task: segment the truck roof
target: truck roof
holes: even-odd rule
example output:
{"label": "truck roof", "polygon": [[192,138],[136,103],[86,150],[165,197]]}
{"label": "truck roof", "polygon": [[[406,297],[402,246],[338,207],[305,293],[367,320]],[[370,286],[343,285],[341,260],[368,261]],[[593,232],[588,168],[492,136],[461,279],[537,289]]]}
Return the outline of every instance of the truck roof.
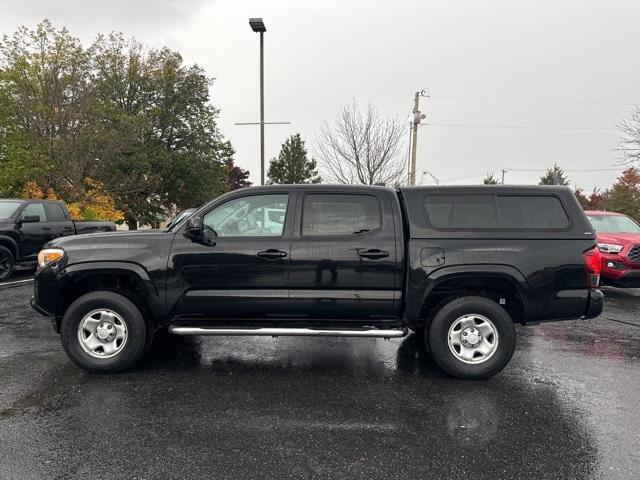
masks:
{"label": "truck roof", "polygon": [[[450,193],[455,192],[479,192],[496,191],[502,193],[512,192],[527,193],[546,193],[571,192],[569,188],[565,186],[551,185],[449,185],[445,186],[427,186],[401,187],[397,190],[404,191],[421,191]],[[270,190],[282,188],[291,189],[300,189],[327,190],[333,192],[343,190],[369,190],[373,188],[394,191],[397,189],[389,186],[375,185],[364,185],[360,184],[356,185],[338,184],[279,184],[275,185],[253,186],[243,188],[243,190],[250,191]]]}
{"label": "truck roof", "polygon": [[423,191],[431,193],[438,193],[436,192],[449,193],[460,192],[467,193],[482,192],[484,193],[494,191],[498,193],[523,193],[540,194],[572,192],[569,187],[557,185],[501,185],[457,185],[433,186],[400,187],[400,191],[409,191],[407,192]]}
{"label": "truck roof", "polygon": [[269,190],[282,188],[291,189],[299,189],[304,190],[308,189],[319,190],[337,191],[344,190],[369,190],[373,188],[378,189],[395,190],[391,187],[374,185],[366,185],[328,184],[279,184],[275,185],[253,186],[243,188],[242,191],[250,191]]}

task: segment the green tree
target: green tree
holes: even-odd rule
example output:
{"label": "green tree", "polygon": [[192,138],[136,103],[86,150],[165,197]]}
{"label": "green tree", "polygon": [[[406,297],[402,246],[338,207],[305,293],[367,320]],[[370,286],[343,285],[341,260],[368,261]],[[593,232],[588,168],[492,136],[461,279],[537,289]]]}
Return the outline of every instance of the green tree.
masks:
{"label": "green tree", "polygon": [[278,157],[271,160],[267,174],[269,184],[294,184],[317,183],[321,182],[321,177],[318,176],[316,161],[312,158],[308,158],[307,151],[299,133],[291,136],[283,143]]}
{"label": "green tree", "polygon": [[495,176],[493,172],[491,172],[487,174],[488,175],[484,178],[483,183],[485,185],[495,185],[500,184],[498,180]]}
{"label": "green tree", "polygon": [[607,193],[606,198],[603,203],[607,210],[623,213],[633,218],[637,221],[640,221],[640,171],[634,167],[630,167],[623,171],[609,191]]}
{"label": "green tree", "polygon": [[19,28],[12,37],[5,36],[0,44],[0,165],[0,191],[4,194],[16,194],[30,180],[37,178],[45,189],[53,189],[59,194],[72,199],[81,195],[85,179],[95,173],[95,165],[88,137],[93,136],[93,130],[98,124],[92,105],[92,98],[90,56],[77,38],[72,37],[66,29],[56,30],[48,21],[44,21],[31,31],[24,27]]}
{"label": "green tree", "polygon": [[555,163],[552,168],[548,169],[546,173],[540,178],[539,185],[559,185],[568,186],[570,182],[566,176],[564,170]]}
{"label": "green tree", "polygon": [[[230,144],[224,142],[216,124],[218,110],[210,104],[208,91],[211,81],[198,66],[184,66],[181,55],[166,48],[147,50],[135,40],[125,41],[120,33],[99,38],[93,46],[96,77],[101,109],[113,122],[114,144],[110,151],[112,158],[106,173],[108,184],[124,187],[119,193],[120,205],[131,225],[137,221],[150,222],[163,208],[175,207],[182,209],[196,206],[227,190],[226,182],[227,172],[224,162],[229,152]],[[139,184],[146,188],[130,188]]]}
{"label": "green tree", "polygon": [[209,96],[210,79],[198,65],[185,65],[180,54],[166,48],[150,50],[135,40],[125,40],[121,34],[101,35],[87,49],[65,29],[56,29],[46,19],[33,30],[22,27],[0,42],[0,194],[17,196],[30,181],[44,191],[53,191],[63,200],[73,203],[97,194],[111,197],[132,228],[139,222],[152,222],[165,211],[196,206],[227,190],[229,170],[225,164],[233,154],[232,146],[223,139],[217,125],[218,110],[211,104]]}

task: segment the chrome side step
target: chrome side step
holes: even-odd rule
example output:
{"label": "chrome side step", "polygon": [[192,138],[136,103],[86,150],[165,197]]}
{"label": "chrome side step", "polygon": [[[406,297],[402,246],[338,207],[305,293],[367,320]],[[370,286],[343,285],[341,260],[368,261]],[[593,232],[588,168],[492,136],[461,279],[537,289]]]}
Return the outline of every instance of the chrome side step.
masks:
{"label": "chrome side step", "polygon": [[192,327],[170,326],[169,331],[174,334],[179,335],[207,335],[230,336],[319,336],[342,337],[366,337],[389,338],[397,338],[406,336],[408,332],[406,328],[396,329],[349,329],[345,330],[331,329],[301,328],[234,328],[212,327]]}

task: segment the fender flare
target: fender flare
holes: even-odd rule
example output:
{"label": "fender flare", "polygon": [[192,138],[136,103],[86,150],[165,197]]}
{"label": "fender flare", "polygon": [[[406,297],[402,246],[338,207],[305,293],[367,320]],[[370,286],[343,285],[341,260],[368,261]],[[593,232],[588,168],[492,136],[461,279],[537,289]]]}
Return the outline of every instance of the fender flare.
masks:
{"label": "fender flare", "polygon": [[[503,264],[475,264],[473,265],[453,265],[440,268],[428,274],[424,272],[421,291],[412,309],[408,312],[411,317],[417,318],[420,310],[427,300],[432,291],[439,285],[445,281],[458,277],[489,276],[499,277],[512,283],[518,293],[522,293],[522,286],[527,284],[527,280],[521,271],[512,266]],[[527,301],[522,295],[522,302]]]}
{"label": "fender flare", "polygon": [[62,285],[74,278],[85,273],[92,275],[98,275],[106,273],[124,273],[133,275],[139,282],[142,287],[143,294],[151,312],[156,319],[161,318],[164,314],[164,303],[161,298],[157,287],[152,281],[146,270],[140,265],[132,262],[110,261],[92,261],[90,262],[77,263],[64,267],[57,276]]}
{"label": "fender flare", "polygon": [[17,243],[14,239],[9,236],[5,235],[0,235],[0,245],[7,243],[10,249],[11,249],[14,256],[14,259],[16,262],[19,261],[19,248]]}
{"label": "fender flare", "polygon": [[430,279],[434,280],[436,284],[450,276],[454,276],[467,274],[480,275],[494,275],[501,276],[506,278],[510,277],[521,283],[526,283],[526,279],[522,272],[513,266],[502,264],[475,264],[473,265],[455,265],[442,267],[429,275]]}

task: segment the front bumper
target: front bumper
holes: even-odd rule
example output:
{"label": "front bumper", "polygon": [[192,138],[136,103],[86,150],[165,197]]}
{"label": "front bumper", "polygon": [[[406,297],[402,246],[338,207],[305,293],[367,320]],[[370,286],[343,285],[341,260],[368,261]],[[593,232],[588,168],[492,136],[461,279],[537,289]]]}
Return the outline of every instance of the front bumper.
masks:
{"label": "front bumper", "polygon": [[624,255],[616,254],[610,254],[602,253],[601,276],[601,284],[626,288],[640,288],[640,265],[630,262],[628,258]]}
{"label": "front bumper", "polygon": [[610,273],[612,272],[602,272],[601,277],[601,284],[625,288],[640,288],[640,270],[634,269],[630,269],[626,270],[617,270],[615,276]]}
{"label": "front bumper", "polygon": [[30,299],[30,303],[31,307],[39,313],[44,316],[49,317],[53,316],[53,313],[50,312],[42,307],[36,302],[36,298],[33,294]]}
{"label": "front bumper", "polygon": [[42,315],[50,318],[55,331],[59,333],[58,328],[58,324],[56,316],[56,307],[60,286],[57,274],[57,270],[50,267],[46,267],[43,269],[39,269],[34,276],[34,294],[30,300],[31,307]]}

